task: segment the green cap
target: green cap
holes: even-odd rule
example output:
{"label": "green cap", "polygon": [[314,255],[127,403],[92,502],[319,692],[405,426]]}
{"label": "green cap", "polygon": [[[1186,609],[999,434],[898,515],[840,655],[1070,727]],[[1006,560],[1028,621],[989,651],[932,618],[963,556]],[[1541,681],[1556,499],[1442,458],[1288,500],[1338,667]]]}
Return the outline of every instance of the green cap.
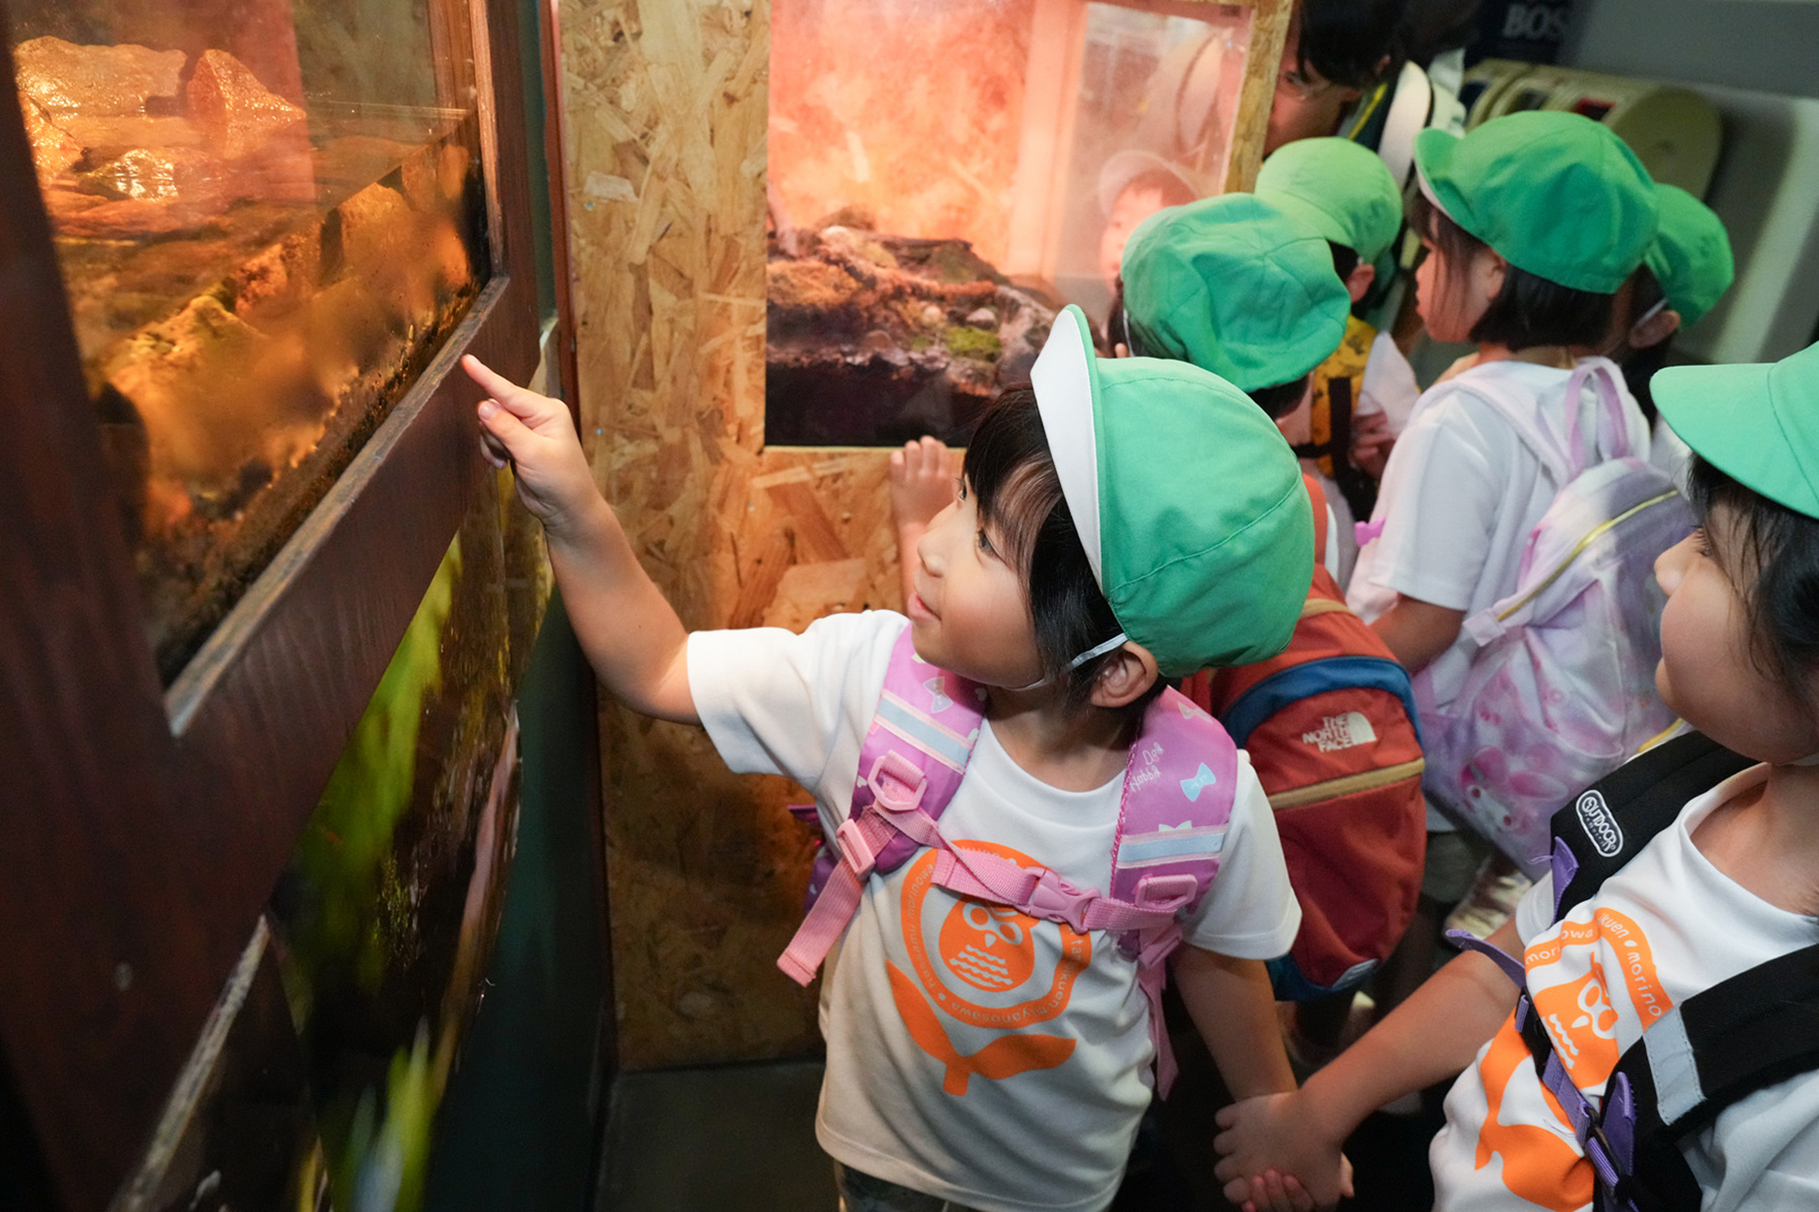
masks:
{"label": "green cap", "polygon": [[1274,424],[1235,386],[1186,362],[1149,358],[1097,359],[1085,315],[1071,304],[1058,316],[1030,376],[1060,483],[1093,573],[1127,638],[1151,651],[1164,677],[1183,676],[1209,666],[1250,665],[1286,649],[1310,586],[1314,560],[1312,512],[1298,462]]}
{"label": "green cap", "polygon": [[1272,204],[1326,240],[1355,250],[1362,263],[1374,264],[1394,240],[1403,220],[1403,197],[1392,174],[1377,153],[1350,140],[1333,136],[1296,140],[1281,147],[1264,162],[1256,180],[1254,195]]}
{"label": "green cap", "polygon": [[1649,388],[1662,416],[1687,445],[1728,476],[1761,495],[1806,516],[1819,518],[1819,343],[1773,364],[1666,367],[1652,377]]}
{"label": "green cap", "polygon": [[1137,227],[1125,248],[1121,267],[1128,324],[1147,354],[1190,362],[1221,377],[1247,392],[1292,381],[1314,369],[1337,349],[1343,337],[1352,301],[1335,271],[1328,243],[1271,205],[1250,194],[1229,194],[1159,211]]}
{"label": "green cap", "polygon": [[1709,208],[1685,190],[1669,184],[1657,184],[1659,225],[1656,237],[1643,261],[1660,285],[1669,305],[1681,315],[1683,325],[1690,325],[1705,315],[1731,285],[1735,272],[1732,250],[1723,221]]}
{"label": "green cap", "polygon": [[1421,190],[1453,222],[1517,267],[1562,286],[1593,293],[1613,294],[1640,264],[1657,231],[1655,186],[1635,153],[1609,129],[1578,114],[1528,110],[1492,119],[1460,138],[1440,129],[1425,129],[1416,136],[1415,158]]}

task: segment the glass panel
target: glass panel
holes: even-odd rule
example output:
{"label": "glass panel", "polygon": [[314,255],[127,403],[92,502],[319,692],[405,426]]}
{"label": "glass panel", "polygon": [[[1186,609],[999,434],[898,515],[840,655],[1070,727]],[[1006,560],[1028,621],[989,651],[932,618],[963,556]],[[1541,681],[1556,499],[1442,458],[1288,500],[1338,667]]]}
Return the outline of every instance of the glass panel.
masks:
{"label": "glass panel", "polygon": [[19,95],[58,252],[87,383],[97,403],[147,606],[149,634],[167,684],[344,468],[467,308],[487,274],[469,0],[15,0],[6,7]]}
{"label": "glass panel", "polygon": [[[1249,9],[1206,3],[1121,4],[1063,0],[774,0],[772,18],[766,442],[773,445],[890,445],[926,433],[962,441],[983,406],[1001,386],[1024,378],[1058,307],[1072,301],[1103,321],[1124,236],[1150,211],[1219,191],[1224,180],[1249,34]],[[881,70],[879,47],[889,47],[889,70]]]}
{"label": "glass panel", "polygon": [[515,849],[518,788],[512,672],[534,638],[534,624],[520,637],[509,589],[513,571],[533,573],[513,556],[529,516],[502,495],[481,492],[474,501],[326,786],[271,901],[270,915],[285,991],[309,1076],[333,1208],[412,1212],[421,1207],[444,1094],[481,999]]}

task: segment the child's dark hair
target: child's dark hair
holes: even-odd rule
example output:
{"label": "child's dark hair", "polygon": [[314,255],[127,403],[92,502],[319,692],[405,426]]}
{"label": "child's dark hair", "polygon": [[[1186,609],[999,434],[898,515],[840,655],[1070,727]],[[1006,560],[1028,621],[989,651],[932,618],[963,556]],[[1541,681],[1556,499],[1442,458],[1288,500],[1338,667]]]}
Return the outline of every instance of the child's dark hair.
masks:
{"label": "child's dark hair", "polygon": [[[1122,631],[1094,576],[1079,538],[1054,465],[1032,387],[1021,385],[1005,389],[982,414],[965,454],[963,470],[968,488],[974,494],[979,522],[1024,583],[1044,679],[1064,688],[1066,706],[1073,711],[1087,704],[1099,675],[1115,653],[1107,653],[1069,668],[1076,657]],[[1124,709],[1134,719],[1165,686],[1159,677],[1149,691]]]}
{"label": "child's dark hair", "polygon": [[1309,373],[1283,383],[1256,389],[1247,393],[1254,403],[1258,405],[1271,420],[1279,420],[1296,409],[1307,391]]}
{"label": "child's dark hair", "polygon": [[1360,255],[1355,249],[1337,242],[1328,240],[1329,247],[1335,271],[1342,282],[1347,280],[1360,262]]}
{"label": "child's dark hair", "polygon": [[1297,52],[1298,65],[1304,73],[1310,65],[1319,75],[1341,87],[1368,89],[1399,72],[1405,55],[1401,35],[1403,0],[1303,0]]}
{"label": "child's dark hair", "polygon": [[1113,357],[1117,345],[1123,344],[1132,356],[1146,356],[1137,337],[1127,322],[1124,284],[1121,276],[1115,284],[1105,326],[1105,347],[1100,352],[1102,356]]}
{"label": "child's dark hair", "polygon": [[[1471,341],[1504,345],[1513,350],[1550,345],[1597,345],[1608,331],[1614,296],[1568,288],[1509,264],[1500,290],[1469,333]],[[1409,225],[1418,232],[1425,232],[1446,261],[1448,274],[1459,279],[1485,244],[1464,230],[1423,195],[1417,194],[1410,204]]]}
{"label": "child's dark hair", "polygon": [[[1819,669],[1819,520],[1787,508],[1737,482],[1701,457],[1695,456],[1690,473],[1689,491],[1696,513],[1707,527],[1707,541],[1722,564],[1732,571],[1749,620],[1754,652],[1761,669],[1779,683],[1813,715],[1819,716],[1819,700],[1809,688],[1812,673]],[[1736,523],[1717,535],[1710,530],[1710,518],[1722,506]],[[1727,543],[1736,550],[1722,550]]]}

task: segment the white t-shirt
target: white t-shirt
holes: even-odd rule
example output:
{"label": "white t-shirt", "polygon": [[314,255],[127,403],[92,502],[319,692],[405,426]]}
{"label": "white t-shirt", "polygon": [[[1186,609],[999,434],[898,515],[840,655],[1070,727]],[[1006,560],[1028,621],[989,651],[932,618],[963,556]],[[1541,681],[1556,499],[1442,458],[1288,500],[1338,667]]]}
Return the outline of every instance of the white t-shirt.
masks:
{"label": "white t-shirt", "polygon": [[[1134,966],[1108,932],[1079,935],[1064,926],[952,895],[927,881],[935,852],[923,849],[893,873],[868,879],[859,909],[823,976],[821,1019],[828,1061],[817,1121],[819,1143],[836,1159],[879,1178],[989,1212],[1103,1209],[1116,1193],[1140,1117],[1150,1101],[1148,1008]],[[773,628],[694,633],[689,639],[688,670],[695,706],[719,753],[734,771],[786,774],[812,793],[829,837],[848,814],[861,745],[880,694],[892,646],[908,620],[888,611],[823,617],[799,635]],[[940,821],[951,842],[977,840],[1010,857],[1046,864],[1077,887],[1107,888],[1123,775],[1093,792],[1067,792],[1042,783],[1016,766],[985,724],[962,783]],[[1218,874],[1193,919],[1183,921],[1186,942],[1238,958],[1268,959],[1287,952],[1301,920],[1266,797],[1241,751],[1235,801]]]}
{"label": "white t-shirt", "polygon": [[[1688,803],[1675,822],[1558,924],[1552,924],[1552,878],[1545,878],[1523,899],[1516,917],[1536,1009],[1550,1026],[1577,1086],[1597,1102],[1619,1057],[1657,1017],[1696,993],[1768,960],[1819,941],[1819,929],[1810,918],[1771,905],[1722,874],[1694,845],[1691,834],[1712,809],[1767,779],[1765,765],[1742,772]],[[1567,1123],[1554,1111],[1511,1017],[1454,1085],[1445,1103],[1447,1123],[1430,1147],[1438,1210],[1531,1212],[1536,1205],[1568,1212],[1590,1205],[1593,1177]],[[1819,1207],[1819,1074],[1807,1074],[1753,1094],[1728,1108],[1683,1151],[1706,1194],[1702,1212]]]}
{"label": "white t-shirt", "polygon": [[[1391,452],[1372,520],[1384,522],[1381,534],[1361,549],[1347,592],[1348,606],[1368,623],[1377,620],[1403,595],[1472,615],[1509,595],[1516,587],[1522,554],[1529,536],[1563,485],[1479,388],[1533,397],[1544,421],[1555,433],[1567,432],[1566,371],[1517,361],[1499,361],[1476,366],[1424,392],[1408,427]],[[1465,631],[1427,667],[1437,705],[1445,707],[1462,687],[1477,646]],[[1646,459],[1650,447],[1646,421],[1617,374],[1616,381],[1632,452]],[[1589,444],[1597,441],[1597,393],[1589,387],[1581,391],[1581,432]]]}
{"label": "white t-shirt", "polygon": [[1387,415],[1390,432],[1398,437],[1405,430],[1421,394],[1412,366],[1387,332],[1379,331],[1373,340],[1369,353],[1354,414],[1361,417],[1382,413]]}

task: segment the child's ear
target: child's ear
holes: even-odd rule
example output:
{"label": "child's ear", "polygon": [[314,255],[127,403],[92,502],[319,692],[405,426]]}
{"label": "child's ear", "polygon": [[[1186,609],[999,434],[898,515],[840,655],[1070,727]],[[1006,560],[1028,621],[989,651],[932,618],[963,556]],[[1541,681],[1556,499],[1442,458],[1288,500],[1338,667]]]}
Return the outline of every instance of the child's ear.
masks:
{"label": "child's ear", "polygon": [[1495,299],[1502,289],[1509,267],[1507,260],[1490,248],[1484,247],[1473,263],[1473,273],[1478,276],[1484,296],[1488,299]]}
{"label": "child's ear", "polygon": [[1106,662],[1098,675],[1090,701],[1096,706],[1114,708],[1126,706],[1142,696],[1158,680],[1159,672],[1154,656],[1140,644],[1127,640]]}
{"label": "child's ear", "polygon": [[1346,284],[1351,300],[1354,304],[1362,300],[1376,279],[1376,265],[1359,261],[1346,278]]}
{"label": "child's ear", "polygon": [[1680,330],[1682,319],[1681,314],[1671,308],[1665,308],[1633,327],[1628,335],[1628,343],[1631,349],[1638,350],[1652,348],[1667,340]]}

